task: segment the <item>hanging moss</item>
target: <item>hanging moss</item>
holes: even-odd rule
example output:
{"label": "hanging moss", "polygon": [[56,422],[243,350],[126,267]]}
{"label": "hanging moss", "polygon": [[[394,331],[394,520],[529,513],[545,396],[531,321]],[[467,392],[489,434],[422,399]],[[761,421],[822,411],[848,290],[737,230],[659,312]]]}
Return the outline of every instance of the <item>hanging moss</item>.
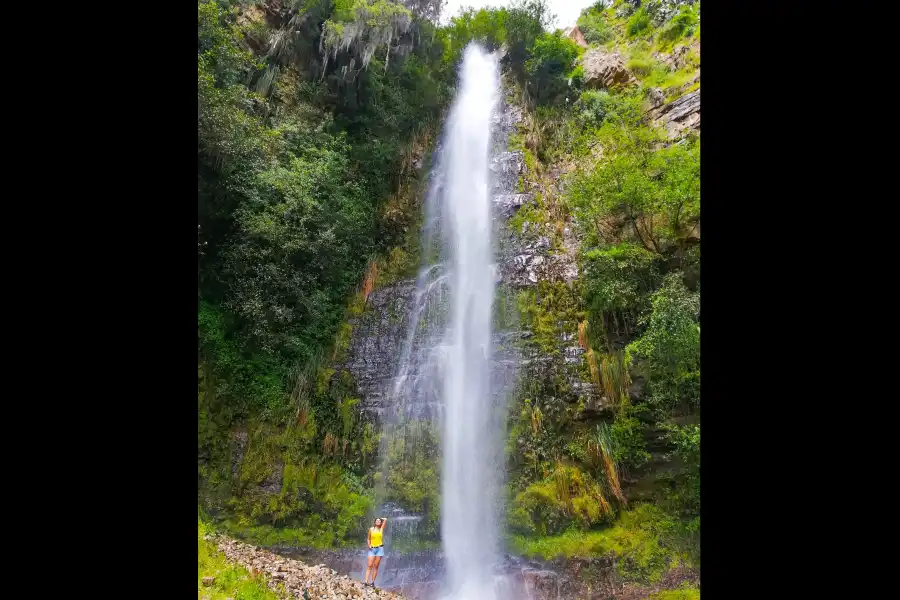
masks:
{"label": "hanging moss", "polygon": [[377,50],[386,47],[385,60],[385,69],[387,68],[391,43],[409,30],[412,20],[411,13],[404,6],[385,0],[342,0],[336,3],[336,10],[332,18],[324,22],[321,50],[327,62],[329,53],[335,59],[339,51],[347,51],[355,58],[350,67],[353,68],[355,60],[360,60],[364,68],[368,67],[369,62]]}

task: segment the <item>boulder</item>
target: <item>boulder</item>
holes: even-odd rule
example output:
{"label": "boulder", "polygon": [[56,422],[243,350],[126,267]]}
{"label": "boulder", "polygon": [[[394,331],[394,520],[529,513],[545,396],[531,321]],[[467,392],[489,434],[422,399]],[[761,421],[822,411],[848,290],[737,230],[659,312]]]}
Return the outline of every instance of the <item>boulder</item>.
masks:
{"label": "boulder", "polygon": [[682,96],[667,104],[652,109],[648,112],[648,116],[659,125],[664,126],[670,139],[681,137],[687,130],[700,130],[700,91],[699,89]]}
{"label": "boulder", "polygon": [[591,49],[585,53],[582,59],[582,64],[584,72],[584,82],[587,87],[600,88],[608,88],[632,85],[638,83],[627,67],[623,58],[618,52],[610,53],[597,49]]}

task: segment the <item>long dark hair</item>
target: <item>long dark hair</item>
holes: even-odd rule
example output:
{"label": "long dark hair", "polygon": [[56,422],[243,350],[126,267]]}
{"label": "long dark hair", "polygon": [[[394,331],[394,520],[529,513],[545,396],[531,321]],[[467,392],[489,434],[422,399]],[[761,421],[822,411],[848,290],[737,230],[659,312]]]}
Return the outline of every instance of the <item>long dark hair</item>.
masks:
{"label": "long dark hair", "polygon": [[379,517],[378,517],[373,520],[373,526],[377,526],[377,521],[381,520],[383,525],[383,519]]}

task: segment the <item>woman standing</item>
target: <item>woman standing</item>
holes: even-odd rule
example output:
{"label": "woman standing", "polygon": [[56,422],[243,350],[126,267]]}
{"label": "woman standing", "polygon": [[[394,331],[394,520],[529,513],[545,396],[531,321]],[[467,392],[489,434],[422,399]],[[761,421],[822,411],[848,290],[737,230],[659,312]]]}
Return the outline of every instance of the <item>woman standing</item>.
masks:
{"label": "woman standing", "polygon": [[[367,544],[369,549],[367,567],[365,578],[365,585],[371,585],[374,589],[374,584],[381,558],[384,556],[383,539],[383,534],[386,523],[386,518],[375,518],[373,527],[369,528],[367,536]],[[371,584],[369,581],[369,577],[370,572],[372,573]]]}

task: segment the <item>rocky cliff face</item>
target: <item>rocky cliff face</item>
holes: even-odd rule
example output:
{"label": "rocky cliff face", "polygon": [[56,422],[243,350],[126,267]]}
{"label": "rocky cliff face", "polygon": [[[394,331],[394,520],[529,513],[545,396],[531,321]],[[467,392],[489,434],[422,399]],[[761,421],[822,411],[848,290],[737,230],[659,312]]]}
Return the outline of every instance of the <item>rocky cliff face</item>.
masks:
{"label": "rocky cliff face", "polygon": [[689,130],[700,131],[700,91],[699,89],[682,96],[669,103],[659,103],[648,112],[648,116],[655,122],[665,128],[669,138],[671,139],[680,137]]}
{"label": "rocky cliff face", "polygon": [[360,395],[362,408],[370,417],[378,419],[385,413],[389,391],[393,386],[398,370],[400,357],[406,337],[415,294],[415,280],[404,280],[372,292],[368,297],[364,314],[351,321],[353,331],[347,355],[347,359],[341,367],[350,371],[355,377]]}
{"label": "rocky cliff face", "polygon": [[626,67],[624,58],[617,52],[610,53],[600,49],[592,49],[587,51],[581,59],[584,71],[584,79],[586,87],[603,88],[612,88],[618,86],[627,86],[636,84],[637,82],[633,75]]}
{"label": "rocky cliff face", "polygon": [[[391,392],[398,380],[409,330],[416,318],[416,311],[434,309],[418,305],[416,281],[409,278],[373,291],[368,297],[364,313],[350,322],[353,328],[346,361],[339,367],[350,371],[356,379],[361,399],[361,407],[370,418],[381,419],[393,408]],[[549,244],[540,241],[526,245],[507,231],[506,222],[522,206],[533,201],[532,195],[516,193],[516,183],[524,168],[521,152],[505,151],[508,136],[521,118],[521,110],[505,104],[494,119],[493,128],[495,148],[490,166],[493,176],[493,206],[498,259],[497,270],[498,283],[519,287],[535,284],[541,274],[556,270],[574,277],[575,273],[545,255]],[[515,382],[515,372],[522,359],[511,342],[523,332],[508,328],[495,330],[493,356],[493,389],[495,396],[508,393]],[[433,398],[438,396],[435,390],[424,389],[435,384],[439,377],[438,365],[426,363],[410,364],[413,371],[404,373],[405,384],[419,387],[411,394],[418,398]],[[414,416],[432,418],[440,414],[441,406],[418,406],[423,413]],[[415,335],[412,354],[427,341]],[[415,369],[435,369],[435,372],[420,372]]]}
{"label": "rocky cliff face", "polygon": [[[523,152],[506,150],[507,139],[522,118],[521,109],[505,103],[493,121],[495,148],[490,166],[493,176],[493,202],[497,261],[498,303],[524,289],[536,287],[539,281],[572,283],[579,277],[576,259],[578,244],[571,223],[563,227],[560,243],[553,247],[551,225],[525,222],[521,231],[513,231],[508,225],[509,220],[524,206],[535,203],[533,193],[517,191],[517,183],[526,170]],[[364,313],[350,322],[353,328],[346,361],[338,368],[349,370],[357,382],[363,410],[370,419],[382,420],[394,408],[391,393],[399,377],[404,348],[417,305],[415,280],[409,278],[378,289],[369,295]],[[523,348],[521,342],[531,335],[515,317],[510,323],[495,325],[492,374],[495,399],[510,393],[516,384],[517,374],[527,365],[539,366],[545,357]],[[405,385],[414,386],[413,395],[419,398],[434,398],[439,396],[435,390],[426,388],[435,384],[439,377],[436,364],[412,364],[413,371],[405,373]],[[581,363],[583,351],[573,333],[559,338],[559,346],[568,364]],[[599,402],[591,384],[576,377],[570,377],[570,383],[579,398],[590,407],[597,407]],[[414,416],[431,418],[440,414],[441,406],[417,407],[425,413]],[[514,302],[507,302],[509,311],[515,311]],[[426,343],[417,339],[413,344]]]}
{"label": "rocky cliff face", "polygon": [[[561,237],[546,224],[526,222],[520,230],[512,230],[508,222],[522,207],[534,204],[534,194],[517,190],[520,176],[527,175],[523,152],[507,150],[507,140],[522,118],[521,109],[505,103],[494,118],[493,128],[495,147],[490,166],[493,176],[492,202],[495,227],[497,302],[515,314],[515,295],[522,290],[536,288],[541,281],[570,285],[579,277],[576,260],[578,244],[570,224],[564,226]],[[437,390],[429,390],[440,375],[435,364],[427,361],[409,363],[412,372],[401,369],[410,328],[416,320],[416,311],[423,311],[415,280],[407,278],[376,290],[368,296],[364,312],[352,321],[352,334],[345,361],[337,368],[349,371],[356,380],[363,410],[371,420],[390,421],[397,401],[393,391],[399,377],[404,377],[403,385],[420,386],[411,393],[418,398],[438,398]],[[526,343],[533,333],[523,327],[516,314],[495,320],[492,376],[495,401],[500,402],[512,392],[523,371],[528,370],[529,376],[559,367]],[[439,551],[404,554],[390,553],[390,558],[385,560],[379,576],[380,585],[400,591],[409,599],[434,598],[443,576],[443,559]],[[510,588],[511,597],[556,598],[571,585],[568,576],[559,576],[541,564],[508,557],[494,567]],[[365,565],[365,553],[358,551],[312,551],[286,547],[274,549],[281,553],[309,561],[324,563],[338,572],[361,578]],[[582,363],[582,351],[573,333],[559,338],[563,366]],[[588,407],[597,405],[593,386],[566,372],[577,398],[586,398]],[[426,404],[415,417],[439,418],[441,407]],[[416,331],[413,336],[413,354],[427,336],[420,340]]]}

